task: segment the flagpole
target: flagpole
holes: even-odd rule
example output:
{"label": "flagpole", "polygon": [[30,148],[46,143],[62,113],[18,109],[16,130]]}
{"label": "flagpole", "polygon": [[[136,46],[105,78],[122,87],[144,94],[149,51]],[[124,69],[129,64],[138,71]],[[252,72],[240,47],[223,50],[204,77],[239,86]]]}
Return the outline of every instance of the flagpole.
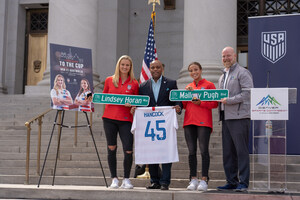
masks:
{"label": "flagpole", "polygon": [[159,6],[160,4],[160,0],[148,0],[148,5],[152,3],[153,9],[152,14],[151,12],[151,17],[153,21],[153,28],[155,34],[155,26],[156,22],[155,13],[156,2]]}
{"label": "flagpole", "polygon": [[[160,0],[148,0],[148,5],[152,3],[153,9],[152,14],[151,12],[151,17],[153,21],[153,36],[154,38],[155,28],[155,10],[156,2],[159,6],[160,4]],[[144,174],[137,176],[137,178],[144,179],[150,179],[149,167],[148,163],[145,168],[145,170]]]}
{"label": "flagpole", "polygon": [[155,10],[156,2],[159,6],[160,4],[160,0],[148,0],[148,5],[152,3],[153,7],[153,12],[155,12]]}

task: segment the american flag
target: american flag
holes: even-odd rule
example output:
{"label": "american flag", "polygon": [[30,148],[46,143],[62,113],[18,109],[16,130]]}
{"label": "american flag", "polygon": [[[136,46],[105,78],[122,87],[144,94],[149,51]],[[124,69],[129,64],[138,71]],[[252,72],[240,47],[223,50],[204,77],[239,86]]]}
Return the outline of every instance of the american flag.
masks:
{"label": "american flag", "polygon": [[142,68],[140,76],[140,83],[142,83],[145,81],[146,81],[151,78],[151,74],[149,69],[150,65],[150,64],[153,60],[157,60],[157,55],[155,42],[154,37],[155,16],[155,12],[152,12],[151,17],[150,25],[149,27],[148,36],[144,53],[144,57],[142,65]]}

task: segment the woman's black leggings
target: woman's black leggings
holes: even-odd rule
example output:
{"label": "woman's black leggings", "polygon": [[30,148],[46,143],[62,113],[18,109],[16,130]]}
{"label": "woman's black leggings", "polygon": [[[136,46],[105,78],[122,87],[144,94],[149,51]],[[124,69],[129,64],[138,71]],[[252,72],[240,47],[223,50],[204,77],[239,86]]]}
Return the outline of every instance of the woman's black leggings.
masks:
{"label": "woman's black leggings", "polygon": [[[124,168],[124,178],[129,178],[132,165],[133,157],[132,158],[133,140],[133,135],[131,132],[131,127],[132,123],[127,121],[122,121],[114,120],[106,118],[103,118],[103,122],[107,143],[108,146],[113,146],[117,145],[117,134],[119,133],[123,148],[124,156],[123,166]],[[108,148],[108,163],[111,174],[111,178],[118,177],[117,174],[117,161],[116,157],[117,147],[113,150],[112,150]],[[126,152],[131,151],[131,154]]]}
{"label": "woman's black leggings", "polygon": [[209,147],[209,143],[211,131],[211,128],[202,126],[190,125],[188,125],[184,127],[185,138],[189,152],[189,161],[190,173],[190,177],[197,177],[197,140],[198,138],[202,161],[202,177],[208,177],[208,173],[210,162]]}

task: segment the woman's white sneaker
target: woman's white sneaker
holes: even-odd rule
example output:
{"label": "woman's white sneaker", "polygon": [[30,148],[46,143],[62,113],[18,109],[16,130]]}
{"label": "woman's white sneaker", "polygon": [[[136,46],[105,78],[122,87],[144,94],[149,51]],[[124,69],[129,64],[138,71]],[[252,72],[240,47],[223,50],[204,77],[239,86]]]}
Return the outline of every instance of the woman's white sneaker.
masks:
{"label": "woman's white sneaker", "polygon": [[197,190],[200,191],[207,191],[208,185],[206,181],[202,180],[201,180],[198,186]]}
{"label": "woman's white sneaker", "polygon": [[126,179],[123,179],[122,183],[121,188],[126,189],[133,189],[133,186],[128,178],[124,178]]}
{"label": "woman's white sneaker", "polygon": [[111,189],[115,189],[119,188],[119,180],[117,178],[113,178],[112,182],[110,186]]}
{"label": "woman's white sneaker", "polygon": [[190,182],[188,188],[187,186],[187,190],[196,190],[198,185],[198,180],[196,179],[192,179]]}

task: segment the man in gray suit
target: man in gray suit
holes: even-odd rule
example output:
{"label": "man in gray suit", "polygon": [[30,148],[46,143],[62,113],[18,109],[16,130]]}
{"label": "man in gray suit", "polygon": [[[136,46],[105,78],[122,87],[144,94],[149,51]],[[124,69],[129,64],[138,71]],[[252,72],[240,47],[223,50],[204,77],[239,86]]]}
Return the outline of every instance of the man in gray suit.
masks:
{"label": "man in gray suit", "polygon": [[221,99],[219,108],[220,114],[220,119],[222,122],[222,134],[223,156],[223,165],[227,183],[223,186],[216,187],[219,190],[225,190],[246,191],[249,185],[250,168],[249,159],[249,151],[248,147],[249,143],[250,115],[250,88],[253,88],[253,81],[251,73],[245,68],[240,66],[236,61],[236,55],[234,49],[231,47],[225,47],[222,52],[222,61],[225,68],[222,75],[219,80],[219,89],[229,89],[229,97]]}

